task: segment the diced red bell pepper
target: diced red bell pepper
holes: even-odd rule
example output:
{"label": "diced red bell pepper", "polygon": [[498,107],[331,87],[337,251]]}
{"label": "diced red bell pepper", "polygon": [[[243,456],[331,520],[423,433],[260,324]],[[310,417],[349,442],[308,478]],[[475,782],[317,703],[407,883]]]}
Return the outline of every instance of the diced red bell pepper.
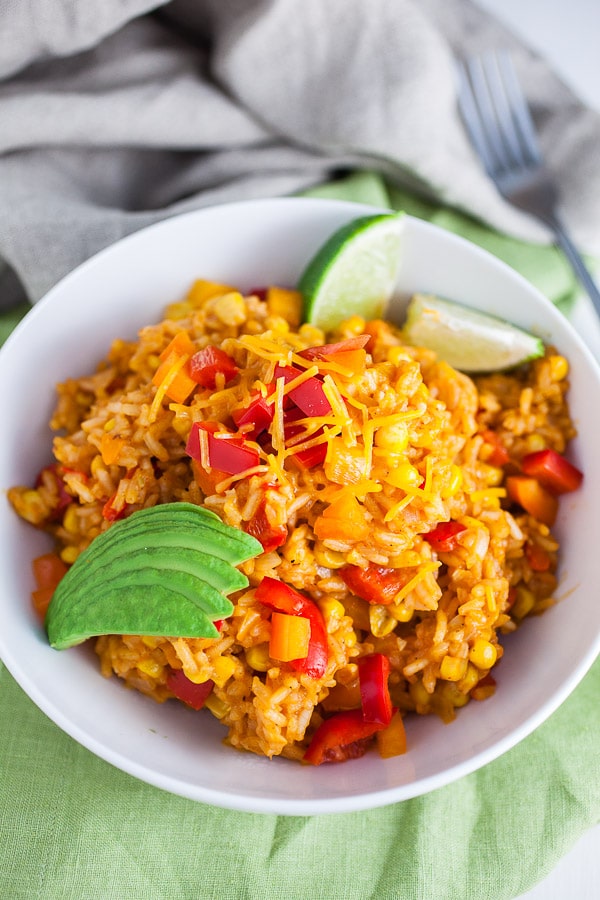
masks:
{"label": "diced red bell pepper", "polygon": [[246,532],[257,539],[262,544],[264,552],[269,552],[284,544],[286,542],[288,535],[287,527],[283,524],[279,525],[273,525],[268,519],[266,513],[266,498],[263,498],[254,514],[245,527]]}
{"label": "diced red bell pepper", "polygon": [[[323,463],[325,459],[327,451],[327,442],[323,441],[310,447],[293,454],[292,459],[300,466],[305,469],[312,468]],[[304,426],[296,424],[298,419],[305,418],[305,413],[301,410],[297,408],[292,408],[284,412],[284,438],[288,447],[294,447],[288,442],[294,437],[300,434],[304,431]],[[324,433],[322,427],[309,437],[314,438],[320,436]]]}
{"label": "diced red bell pepper", "polygon": [[352,593],[371,604],[386,605],[391,604],[400,590],[407,584],[406,574],[401,570],[370,564],[365,568],[353,565],[348,565],[339,569],[338,573]]}
{"label": "diced red bell pepper", "polygon": [[[325,394],[321,381],[313,375],[288,392],[287,397],[307,416],[324,416],[331,413],[331,405]],[[287,366],[277,365],[274,374],[275,379],[283,377],[286,384],[302,374],[302,370]]]}
{"label": "diced red bell pepper", "polygon": [[269,427],[274,417],[274,404],[257,392],[252,397],[248,406],[238,408],[233,410],[231,414],[234,422],[238,428],[243,430],[246,435],[251,436],[255,438]]}
{"label": "diced red bell pepper", "polygon": [[279,580],[265,576],[256,591],[256,599],[271,609],[291,615],[298,615],[309,619],[311,627],[311,633],[308,653],[305,658],[290,661],[290,665],[297,671],[303,672],[315,678],[321,678],[325,673],[328,661],[328,645],[326,627],[321,613],[316,603],[290,586]]}
{"label": "diced red bell pepper", "polygon": [[208,465],[231,475],[235,475],[258,465],[260,459],[258,450],[247,445],[243,436],[239,436],[226,434],[222,436],[214,433],[215,423],[205,422],[198,422],[193,424],[186,446],[186,453],[193,459],[202,463],[199,434],[200,430],[206,431],[208,438]]}
{"label": "diced red bell pepper", "polygon": [[371,335],[363,334],[339,342],[331,343],[312,347],[299,351],[298,355],[308,360],[326,359],[337,354],[364,348],[368,343]]}
{"label": "diced red bell pepper", "polygon": [[367,750],[371,739],[375,733],[385,727],[378,723],[365,721],[362,710],[347,710],[338,713],[327,719],[318,727],[304,756],[304,761],[316,765],[332,762],[341,762],[363,756]]}
{"label": "diced red bell pepper", "polygon": [[467,530],[466,526],[454,521],[441,522],[431,531],[423,535],[424,538],[436,552],[452,552],[456,547],[458,536]]}
{"label": "diced red bell pepper", "polygon": [[387,726],[392,719],[393,709],[388,684],[388,679],[390,671],[390,663],[388,657],[381,653],[373,653],[358,660],[359,682],[363,717],[365,721]]}
{"label": "diced red bell pepper", "polygon": [[220,348],[213,345],[208,346],[196,352],[190,359],[188,365],[188,373],[192,379],[202,387],[215,388],[218,374],[223,374],[225,383],[232,380],[238,372],[238,368],[234,360]]}
{"label": "diced red bell pepper", "polygon": [[583,473],[559,453],[551,448],[531,453],[523,458],[521,463],[524,474],[536,478],[540,484],[552,493],[557,495],[574,491],[579,488],[583,480]]}
{"label": "diced red bell pepper", "polygon": [[492,466],[503,467],[509,460],[509,454],[507,450],[498,435],[493,430],[489,429],[482,433],[483,440],[490,448],[486,461]]}
{"label": "diced red bell pepper", "polygon": [[172,670],[167,677],[167,687],[177,698],[193,709],[198,710],[202,708],[206,700],[213,690],[214,684],[212,680],[197,684],[188,679],[182,670]]}

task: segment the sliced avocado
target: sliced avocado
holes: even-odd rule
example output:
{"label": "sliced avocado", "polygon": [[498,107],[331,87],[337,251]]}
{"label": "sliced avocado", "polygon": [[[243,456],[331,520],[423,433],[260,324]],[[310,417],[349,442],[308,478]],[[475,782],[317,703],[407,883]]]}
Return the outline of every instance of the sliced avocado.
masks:
{"label": "sliced avocado", "polygon": [[[185,572],[212,585],[216,590],[228,593],[244,588],[249,584],[246,576],[228,563],[219,558],[198,550],[169,545],[165,546],[132,546],[133,542],[131,538],[114,547],[109,547],[106,552],[90,561],[84,561],[76,573],[73,566],[60,582],[65,595],[78,590],[79,573],[84,571],[87,583],[104,582],[128,573],[132,574],[148,567],[158,570],[163,570],[165,578],[171,578],[173,572]],[[135,536],[135,541],[140,540],[140,536]]]}
{"label": "sliced avocado", "polygon": [[140,582],[125,591],[120,587],[99,589],[90,591],[84,609],[60,603],[60,594],[56,603],[57,591],[50,605],[46,619],[46,626],[51,646],[59,650],[76,645],[91,637],[106,634],[139,634],[152,636],[193,637],[216,638],[219,633],[211,620],[197,605],[189,601],[187,597],[162,584]]}
{"label": "sliced avocado", "polygon": [[262,552],[262,545],[252,537],[222,522],[214,513],[192,504],[175,502],[140,511],[116,523],[94,540],[80,555],[56,588],[47,612],[46,625],[50,642],[56,649],[63,649],[99,634],[135,634],[176,637],[217,637],[219,633],[211,621],[232,615],[233,605],[225,595],[247,587],[247,577],[231,564],[231,559],[242,562]]}

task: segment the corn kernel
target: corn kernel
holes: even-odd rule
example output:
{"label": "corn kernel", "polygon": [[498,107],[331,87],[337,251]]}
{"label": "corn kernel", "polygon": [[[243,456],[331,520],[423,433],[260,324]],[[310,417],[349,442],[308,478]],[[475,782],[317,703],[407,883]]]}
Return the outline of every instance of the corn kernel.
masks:
{"label": "corn kernel", "polygon": [[345,647],[349,649],[354,647],[357,642],[357,636],[355,630],[351,630],[344,636],[344,641]]}
{"label": "corn kernel", "polygon": [[408,447],[408,432],[405,422],[398,422],[393,424],[385,425],[377,429],[374,436],[374,442],[378,447],[395,452],[402,452]]}
{"label": "corn kernel", "polygon": [[105,422],[103,430],[106,432],[108,432],[112,431],[115,426],[116,422],[115,418],[110,418],[112,419],[109,419]]}
{"label": "corn kernel", "polygon": [[467,669],[467,662],[466,660],[446,655],[442,660],[440,667],[440,677],[445,680],[454,682],[459,681],[464,677]]}
{"label": "corn kernel", "polygon": [[78,548],[74,546],[67,546],[61,551],[60,556],[63,561],[68,565],[70,565],[75,562],[79,554]]}
{"label": "corn kernel", "polygon": [[79,522],[75,505],[71,503],[67,508],[63,517],[63,526],[65,530],[72,534],[76,534],[79,529]]}
{"label": "corn kernel", "polygon": [[423,479],[418,469],[405,460],[387,474],[386,480],[394,486],[402,489],[408,492],[419,487]]}
{"label": "corn kernel", "polygon": [[397,622],[404,623],[409,622],[413,616],[414,610],[408,607],[402,602],[398,604],[392,604],[389,606],[389,610]]}
{"label": "corn kernel", "polygon": [[389,360],[393,365],[398,366],[401,362],[405,362],[411,358],[407,353],[404,347],[400,346],[394,346],[389,348],[387,355]]}
{"label": "corn kernel", "polygon": [[102,459],[101,455],[96,455],[92,460],[90,466],[90,471],[93,476],[97,476],[98,472],[103,471],[106,469],[105,465]]}
{"label": "corn kernel", "polygon": [[384,637],[393,631],[397,624],[396,620],[391,614],[386,606],[375,604],[370,606],[369,611],[370,632],[376,637]]}
{"label": "corn kernel", "polygon": [[313,552],[315,561],[317,565],[332,569],[340,568],[346,564],[346,560],[344,554],[330,549],[326,547],[319,540],[315,544]]}
{"label": "corn kernel", "polygon": [[450,469],[450,478],[447,486],[441,490],[441,495],[443,499],[448,499],[454,496],[458,492],[462,485],[463,481],[463,476],[461,468],[458,466],[453,464]]}
{"label": "corn kernel", "polygon": [[353,315],[344,322],[344,333],[351,335],[356,335],[363,334],[365,329],[365,319],[362,317],[357,315]]}
{"label": "corn kernel", "polygon": [[562,380],[567,376],[569,369],[568,361],[562,355],[553,355],[549,357],[550,371],[552,380],[557,382]]}
{"label": "corn kernel", "polygon": [[222,719],[230,710],[230,705],[216,696],[214,692],[209,695],[204,704],[206,708],[208,708],[217,719]]}
{"label": "corn kernel", "polygon": [[216,683],[218,687],[222,687],[233,674],[236,667],[236,663],[234,659],[230,657],[218,657],[213,664],[213,671],[212,680]]}
{"label": "corn kernel", "polygon": [[151,649],[155,649],[158,645],[160,641],[160,639],[156,637],[152,636],[142,636],[142,641],[144,645]]}
{"label": "corn kernel", "polygon": [[532,591],[522,585],[519,585],[516,590],[516,599],[510,611],[512,617],[519,619],[524,618],[533,608],[535,604],[535,596]]}
{"label": "corn kernel", "polygon": [[163,666],[154,660],[152,659],[146,659],[136,663],[136,669],[152,678],[157,678],[162,674]]}
{"label": "corn kernel", "polygon": [[271,666],[271,660],[269,654],[269,647],[268,643],[262,643],[249,648],[245,652],[246,661],[253,670],[261,672],[266,672]]}
{"label": "corn kernel", "polygon": [[331,621],[338,622],[345,614],[344,606],[338,601],[334,599],[324,599],[319,601],[319,607],[322,614],[326,621]]}
{"label": "corn kernel", "polygon": [[460,691],[468,694],[471,690],[478,682],[480,678],[480,671],[473,665],[468,663],[465,675],[457,685]]}
{"label": "corn kernel", "polygon": [[429,707],[431,700],[431,695],[429,694],[421,681],[417,681],[409,685],[409,693],[417,708],[425,708]]}
{"label": "corn kernel", "polygon": [[542,435],[534,432],[526,436],[525,441],[527,453],[537,452],[546,449],[546,440]]}
{"label": "corn kernel", "polygon": [[493,644],[486,640],[479,638],[474,643],[469,652],[469,659],[478,669],[489,669],[495,664],[497,657],[497,652],[496,648]]}
{"label": "corn kernel", "polygon": [[223,324],[237,326],[242,324],[247,320],[246,307],[242,295],[236,291],[232,291],[221,296],[215,299],[214,304],[214,312],[217,317]]}
{"label": "corn kernel", "polygon": [[450,702],[454,708],[459,708],[465,706],[469,699],[468,695],[464,693],[456,683],[452,682],[444,682],[441,686],[439,693],[442,698]]}
{"label": "corn kernel", "polygon": [[186,677],[195,684],[202,684],[209,680],[210,674],[205,668],[199,669],[198,668],[193,672],[188,669],[185,672]]}

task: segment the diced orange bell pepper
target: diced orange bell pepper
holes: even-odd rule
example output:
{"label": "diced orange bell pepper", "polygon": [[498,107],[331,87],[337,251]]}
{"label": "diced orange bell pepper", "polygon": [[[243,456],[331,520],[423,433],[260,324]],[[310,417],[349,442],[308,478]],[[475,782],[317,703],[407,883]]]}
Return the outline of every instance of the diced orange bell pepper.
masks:
{"label": "diced orange bell pepper", "polygon": [[310,619],[297,615],[292,615],[273,611],[271,619],[271,634],[269,646],[269,655],[274,659],[285,662],[289,662],[293,660],[305,659],[308,654],[311,631]]}
{"label": "diced orange bell pepper", "polygon": [[364,451],[360,446],[347,447],[342,438],[335,437],[328,440],[324,468],[325,473],[329,480],[341,485],[358,483],[366,477],[366,461]]}
{"label": "diced orange bell pepper", "polygon": [[109,433],[104,433],[101,438],[100,447],[102,459],[105,465],[109,466],[115,464],[118,460],[121,451],[125,445],[125,439],[119,436],[116,436]]}
{"label": "diced orange bell pepper", "polygon": [[45,618],[46,612],[55,590],[58,584],[67,572],[68,568],[61,558],[53,551],[35,558],[32,562],[32,571],[38,588],[32,592],[32,602],[35,610],[42,620]]}
{"label": "diced orange bell pepper", "polygon": [[282,316],[292,327],[296,328],[301,324],[303,300],[301,293],[295,290],[288,289],[275,286],[268,286],[266,293],[266,301],[268,309],[270,315]]}
{"label": "diced orange bell pepper", "polygon": [[351,491],[342,491],[338,497],[325,509],[323,513],[315,522],[314,531],[321,540],[329,539],[346,540],[365,540],[369,534],[369,526],[365,518],[364,509]]}
{"label": "diced orange bell pepper", "polygon": [[214,297],[221,296],[236,290],[234,287],[224,284],[201,279],[194,281],[187,294],[185,299],[194,307],[200,307],[208,300]]}
{"label": "diced orange bell pepper", "polygon": [[537,520],[550,527],[554,524],[558,509],[558,499],[544,488],[540,484],[535,478],[526,476],[516,475],[507,477],[506,482],[506,487],[509,497]]}
{"label": "diced orange bell pepper", "polygon": [[407,742],[405,729],[403,720],[399,711],[395,711],[389,724],[385,729],[376,733],[376,740],[379,753],[382,758],[390,758],[395,756],[405,754],[407,747]]}
{"label": "diced orange bell pepper", "polygon": [[[152,382],[158,389],[167,378],[169,380],[165,392],[167,397],[177,403],[183,403],[193,390],[197,387],[197,383],[190,376],[188,369],[189,361],[196,351],[196,347],[185,331],[179,331],[159,356],[161,362],[154,374]],[[170,376],[175,368],[175,375]]]}

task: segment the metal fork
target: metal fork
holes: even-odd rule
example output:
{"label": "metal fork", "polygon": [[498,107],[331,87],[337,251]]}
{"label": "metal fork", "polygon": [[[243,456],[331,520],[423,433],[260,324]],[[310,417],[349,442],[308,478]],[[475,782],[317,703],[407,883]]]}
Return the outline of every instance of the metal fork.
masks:
{"label": "metal fork", "polygon": [[600,314],[600,292],[579,252],[569,236],[558,211],[558,199],[556,187],[545,166],[539,148],[534,124],[508,51],[498,51],[471,58],[459,64],[459,107],[472,143],[486,170],[500,192],[509,202],[543,221],[554,233],[556,242],[562,249],[576,275],[590,297],[598,314]]}

